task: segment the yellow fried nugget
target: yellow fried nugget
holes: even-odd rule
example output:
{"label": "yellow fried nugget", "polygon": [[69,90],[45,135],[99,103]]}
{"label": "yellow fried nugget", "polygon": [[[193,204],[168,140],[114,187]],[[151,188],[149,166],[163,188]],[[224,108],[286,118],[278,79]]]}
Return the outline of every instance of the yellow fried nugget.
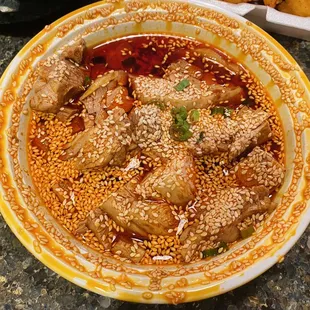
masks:
{"label": "yellow fried nugget", "polygon": [[279,4],[284,0],[264,0],[264,4],[267,6],[274,8],[275,8],[277,4]]}
{"label": "yellow fried nugget", "polygon": [[280,4],[277,8],[279,11],[287,13],[304,17],[309,17],[310,15],[310,0],[286,0]]}
{"label": "yellow fried nugget", "polygon": [[224,0],[224,2],[227,2],[235,4],[243,3],[247,3],[253,1],[251,0]]}

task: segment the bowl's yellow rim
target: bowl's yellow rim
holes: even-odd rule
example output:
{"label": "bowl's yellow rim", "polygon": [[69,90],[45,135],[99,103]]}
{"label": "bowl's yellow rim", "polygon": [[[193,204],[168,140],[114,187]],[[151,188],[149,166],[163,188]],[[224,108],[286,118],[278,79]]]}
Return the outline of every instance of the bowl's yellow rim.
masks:
{"label": "bowl's yellow rim", "polygon": [[[87,277],[83,274],[56,260],[54,256],[46,251],[43,255],[37,253],[30,244],[30,238],[24,233],[24,229],[12,211],[5,202],[3,197],[0,194],[0,210],[6,222],[17,237],[21,242],[35,257],[52,270],[61,276],[83,288],[87,289],[102,295],[126,301],[148,303],[160,302],[165,303],[166,301],[162,297],[160,292],[154,294],[159,300],[145,299],[136,293],[123,290],[120,294],[114,294],[108,287],[91,280],[92,285],[88,286],[74,279],[77,278],[82,279]],[[190,290],[187,294],[186,301],[194,301],[209,298],[226,292],[247,283],[262,274],[272,266],[283,258],[300,237],[307,227],[310,221],[310,211],[308,207],[307,215],[309,220],[306,220],[299,224],[295,232],[288,241],[275,251],[273,256],[251,265],[250,272],[244,271],[242,274],[234,276],[225,282],[230,282],[227,289],[220,289],[220,285],[214,285],[203,288],[204,289]],[[17,54],[5,70],[0,80],[0,93],[2,83],[9,70],[14,66],[14,61],[17,57],[21,57],[25,53],[45,34],[43,29],[38,34],[33,37]],[[251,26],[255,28],[259,33],[276,47],[289,61],[294,66],[300,68],[295,60],[280,43],[259,27],[252,24]],[[53,28],[72,17],[104,3],[107,1],[99,1],[86,6],[71,12],[58,19],[50,25]],[[247,22],[244,18],[219,8],[200,1],[190,0],[190,3],[212,8],[236,19],[241,22]],[[299,73],[309,93],[310,93],[310,83],[304,72],[300,69]],[[252,272],[253,268],[256,272]]]}

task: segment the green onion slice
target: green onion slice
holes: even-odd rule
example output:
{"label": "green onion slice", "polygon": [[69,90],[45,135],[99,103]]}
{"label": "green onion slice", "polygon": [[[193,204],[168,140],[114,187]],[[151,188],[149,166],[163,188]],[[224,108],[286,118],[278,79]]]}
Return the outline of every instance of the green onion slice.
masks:
{"label": "green onion slice", "polygon": [[203,251],[202,252],[202,257],[205,258],[218,255],[218,254],[222,254],[218,251],[222,248],[223,248],[223,252],[227,251],[229,249],[228,245],[224,242],[221,242],[217,248],[208,249]]}
{"label": "green onion slice", "polygon": [[247,228],[240,231],[241,235],[242,238],[245,239],[251,236],[255,231],[254,227],[252,225],[248,227]]}
{"label": "green onion slice", "polygon": [[85,76],[84,81],[84,86],[89,86],[91,83],[91,78],[89,76]]}
{"label": "green onion slice", "polygon": [[176,91],[182,91],[190,85],[190,83],[188,79],[184,79],[182,80],[175,86],[174,87]]}
{"label": "green onion slice", "polygon": [[200,114],[199,110],[191,110],[190,117],[190,121],[194,123],[199,121]]}
{"label": "green onion slice", "polygon": [[215,107],[211,108],[211,115],[220,114],[224,116],[225,118],[230,117],[231,117],[231,115],[234,110],[230,108],[226,107],[225,107],[219,106],[221,107]]}

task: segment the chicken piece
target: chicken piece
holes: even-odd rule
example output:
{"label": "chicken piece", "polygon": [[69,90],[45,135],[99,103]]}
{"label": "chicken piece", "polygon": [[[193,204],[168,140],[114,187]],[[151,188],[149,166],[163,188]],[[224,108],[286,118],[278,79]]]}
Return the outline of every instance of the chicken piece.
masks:
{"label": "chicken piece", "polygon": [[195,164],[191,155],[187,153],[178,154],[164,165],[149,173],[138,187],[137,192],[141,194],[146,199],[165,199],[172,204],[180,206],[186,206],[188,202],[195,198],[197,177]]}
{"label": "chicken piece", "polygon": [[33,87],[34,92],[30,100],[30,105],[32,109],[42,112],[51,113],[57,113],[60,109],[67,101],[83,91],[84,73],[81,69],[69,61],[61,59],[56,56],[53,56],[44,61],[39,70],[38,78]]}
{"label": "chicken piece", "polygon": [[56,114],[56,118],[60,121],[64,123],[68,122],[73,116],[79,113],[79,108],[77,107],[69,107],[65,106],[60,109],[60,111]]}
{"label": "chicken piece", "polygon": [[86,219],[80,222],[75,232],[77,235],[86,233],[88,229],[92,231],[95,235],[99,242],[103,245],[105,250],[107,250],[111,249],[112,241],[114,237],[114,233],[110,231],[109,226],[107,223],[109,219],[106,213],[105,213],[99,208],[96,209],[91,211],[90,212]]}
{"label": "chicken piece", "polygon": [[234,172],[241,185],[249,187],[263,185],[271,191],[282,185],[284,177],[285,171],[284,167],[276,160],[275,160],[271,154],[263,150],[259,147],[255,147],[251,153],[245,158],[236,165]]}
{"label": "chicken piece", "polygon": [[66,200],[70,199],[70,193],[72,189],[72,185],[70,181],[68,180],[62,180],[52,186],[52,190],[56,195],[61,203],[62,203]]}
{"label": "chicken piece", "polygon": [[244,152],[258,145],[262,144],[271,138],[272,134],[270,126],[268,122],[269,114],[259,109],[255,110],[247,107],[243,107],[238,113],[235,120],[239,125],[239,129],[234,138],[234,142],[230,145],[229,154],[229,159],[232,160],[239,156]]}
{"label": "chicken piece", "polygon": [[142,149],[151,148],[153,144],[157,142],[161,139],[162,133],[161,111],[159,107],[155,105],[145,105],[143,106],[134,108],[129,115],[131,121],[133,136],[133,141]]}
{"label": "chicken piece", "polygon": [[[219,52],[217,52],[214,48],[205,47],[201,48],[195,49],[195,52],[199,54],[202,58],[204,62],[209,61],[213,62],[224,68],[229,71],[237,75],[238,74],[242,73],[242,67],[238,65],[231,61],[226,57]],[[242,1],[245,2],[249,2],[247,1]]]}
{"label": "chicken piece", "polygon": [[150,200],[140,201],[139,196],[136,192],[137,183],[140,181],[139,178],[134,178],[124,186],[116,193],[111,195],[108,199],[101,204],[100,208],[110,216],[118,225],[123,227],[125,230],[144,238],[147,238],[149,234],[160,235],[172,235],[178,224],[178,219],[173,214],[170,205],[162,201],[152,201]]}
{"label": "chicken piece", "polygon": [[81,171],[96,168],[102,168],[108,165],[121,165],[125,159],[127,150],[131,142],[131,135],[130,122],[124,110],[119,108],[116,108],[110,112],[108,118],[103,121],[102,125],[97,125],[78,134],[66,147],[65,153],[62,157],[63,161],[75,157],[74,163],[76,169]]}
{"label": "chicken piece", "polygon": [[63,51],[61,55],[63,58],[70,59],[79,64],[81,64],[83,60],[83,56],[86,48],[86,44],[84,40],[82,39],[81,39],[71,44],[66,46]]}
{"label": "chicken piece", "polygon": [[285,13],[296,15],[304,17],[310,17],[310,4],[309,0],[286,0],[277,6],[277,8],[278,10]]}
{"label": "chicken piece", "polygon": [[171,63],[167,68],[163,77],[168,80],[173,81],[171,82],[177,83],[181,80],[185,78],[193,78],[191,79],[193,82],[193,79],[200,80],[203,74],[203,70],[196,66],[189,63],[182,59],[174,63]]}
{"label": "chicken piece", "polygon": [[137,244],[139,243],[134,243],[132,239],[127,238],[123,237],[118,237],[113,244],[113,246],[111,250],[112,253],[121,257],[124,257],[130,260],[135,263],[139,263],[142,259],[144,256],[146,251],[142,247]]}
{"label": "chicken piece", "polygon": [[136,77],[131,77],[131,85],[134,91],[134,96],[143,104],[147,104],[156,102],[165,105],[171,105],[175,107],[180,107],[184,106],[188,111],[192,109],[208,108],[225,102],[228,106],[231,100],[235,103],[237,97],[241,99],[242,88],[238,86],[229,86],[227,87],[219,85],[210,86],[203,81],[199,83],[198,88],[196,83],[189,82],[189,86],[180,91],[175,89],[176,83],[165,79],[141,76]]}
{"label": "chicken piece", "polygon": [[[181,253],[185,260],[185,262],[189,262],[194,254],[199,252],[199,246],[202,241],[208,239],[212,236],[216,236],[218,241],[228,241],[232,242],[239,235],[236,235],[236,230],[232,227],[237,225],[243,219],[252,214],[266,212],[271,204],[269,196],[269,192],[267,188],[263,186],[256,186],[258,187],[246,188],[231,188],[219,190],[212,195],[210,195],[196,202],[195,207],[197,211],[196,216],[197,222],[185,229],[180,237],[180,239],[183,244]],[[230,235],[232,232],[234,235]]]}

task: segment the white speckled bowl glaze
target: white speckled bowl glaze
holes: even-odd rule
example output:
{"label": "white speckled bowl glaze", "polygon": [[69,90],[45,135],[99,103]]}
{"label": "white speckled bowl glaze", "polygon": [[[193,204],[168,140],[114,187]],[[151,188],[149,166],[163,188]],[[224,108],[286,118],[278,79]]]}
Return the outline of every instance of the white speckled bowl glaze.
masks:
{"label": "white speckled bowl glaze", "polygon": [[[48,267],[74,283],[99,294],[128,301],[152,303],[178,303],[204,299],[233,289],[250,281],[281,260],[301,235],[309,223],[310,217],[309,197],[310,161],[310,110],[309,81],[291,56],[277,42],[255,25],[238,16],[210,5],[206,1],[103,1],[87,6],[65,16],[43,30],[36,36],[18,53],[1,78],[0,91],[0,153],[1,211],[7,223],[26,248]],[[91,45],[117,37],[143,33],[164,33],[191,37],[212,44],[238,59],[259,79],[269,93],[282,120],[285,136],[285,163],[287,171],[284,184],[276,196],[278,207],[265,223],[252,237],[241,242],[227,252],[212,259],[192,264],[167,266],[142,266],[120,262],[110,258],[101,258],[98,254],[76,240],[53,219],[38,196],[30,177],[26,153],[28,123],[31,115],[28,104],[28,95],[32,88],[34,69],[39,61],[52,54],[70,41],[81,36]]]}

